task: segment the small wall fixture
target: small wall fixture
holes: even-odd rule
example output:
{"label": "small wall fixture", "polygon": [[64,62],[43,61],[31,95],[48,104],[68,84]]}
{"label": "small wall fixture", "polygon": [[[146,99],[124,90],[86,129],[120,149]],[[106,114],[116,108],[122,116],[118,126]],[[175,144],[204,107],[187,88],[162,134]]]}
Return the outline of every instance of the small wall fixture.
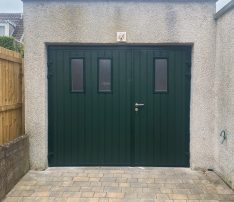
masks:
{"label": "small wall fixture", "polygon": [[125,32],[117,32],[117,42],[126,42],[127,40],[127,33]]}

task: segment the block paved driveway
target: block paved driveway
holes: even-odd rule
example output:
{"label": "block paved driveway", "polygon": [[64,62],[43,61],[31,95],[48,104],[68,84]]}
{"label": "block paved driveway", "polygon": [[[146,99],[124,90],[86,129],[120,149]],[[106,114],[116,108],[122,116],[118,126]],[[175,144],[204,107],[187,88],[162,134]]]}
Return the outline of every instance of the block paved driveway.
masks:
{"label": "block paved driveway", "polygon": [[44,171],[31,171],[27,173],[7,196],[4,202],[15,201],[67,201],[71,202],[88,201],[112,202],[123,201],[135,202],[142,201],[148,202],[152,201],[179,202],[195,202],[200,201],[209,202],[224,201],[222,202],[234,201],[234,193],[215,173],[211,172],[193,171],[188,168],[165,168],[111,167],[81,167],[79,168],[49,168]]}

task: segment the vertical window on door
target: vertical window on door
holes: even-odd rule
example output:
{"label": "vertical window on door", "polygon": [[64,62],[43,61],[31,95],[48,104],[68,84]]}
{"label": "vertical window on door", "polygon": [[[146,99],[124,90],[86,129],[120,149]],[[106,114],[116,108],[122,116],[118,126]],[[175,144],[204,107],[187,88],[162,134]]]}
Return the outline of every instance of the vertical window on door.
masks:
{"label": "vertical window on door", "polygon": [[71,91],[74,92],[84,92],[84,59],[80,58],[78,59],[72,59],[71,62]]}
{"label": "vertical window on door", "polygon": [[168,90],[168,63],[167,59],[157,58],[154,62],[154,92],[159,93],[166,93]]}
{"label": "vertical window on door", "polygon": [[112,63],[111,59],[99,59],[98,64],[98,92],[107,93],[111,93],[112,91]]}

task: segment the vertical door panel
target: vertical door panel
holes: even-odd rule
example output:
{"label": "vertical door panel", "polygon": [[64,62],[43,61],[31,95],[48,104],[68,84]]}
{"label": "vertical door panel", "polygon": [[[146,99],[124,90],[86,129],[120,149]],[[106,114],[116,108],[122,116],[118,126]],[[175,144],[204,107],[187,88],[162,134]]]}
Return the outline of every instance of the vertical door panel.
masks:
{"label": "vertical door panel", "polygon": [[[186,82],[186,61],[185,54],[188,50],[160,48],[142,48],[133,50],[134,86],[133,90],[134,98],[134,103],[141,103],[145,105],[138,108],[138,111],[134,111],[134,159],[135,165],[154,166],[188,166],[189,164],[187,155],[188,155],[188,136],[189,134],[187,125],[189,118],[189,111],[187,106],[189,106],[189,82]],[[154,92],[155,77],[154,70],[155,59],[167,59],[167,79],[168,81],[167,92]]]}
{"label": "vertical door panel", "polygon": [[[49,113],[53,113],[49,118],[49,136],[51,141],[49,141],[50,165],[55,166],[99,165],[130,165],[131,145],[131,109],[131,105],[130,101],[131,97],[131,50],[107,48],[86,48],[72,47],[68,48],[64,47],[56,47],[49,50],[49,58],[53,64],[51,68],[54,72],[54,76],[49,79]],[[98,61],[101,57],[103,59],[107,58],[112,60],[112,92],[108,93],[98,91]],[[85,92],[71,92],[71,59],[84,58],[84,80]]]}

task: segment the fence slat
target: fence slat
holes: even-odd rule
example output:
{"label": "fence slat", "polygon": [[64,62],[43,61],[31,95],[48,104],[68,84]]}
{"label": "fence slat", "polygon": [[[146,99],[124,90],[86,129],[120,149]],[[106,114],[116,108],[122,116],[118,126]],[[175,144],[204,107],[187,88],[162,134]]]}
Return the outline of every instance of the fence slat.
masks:
{"label": "fence slat", "polygon": [[23,87],[24,89],[23,74],[23,60],[19,53],[5,49],[0,46],[0,145],[8,142],[24,134],[24,92]]}
{"label": "fence slat", "polygon": [[9,111],[10,110],[14,110],[20,108],[22,108],[22,103],[18,103],[16,104],[1,106],[0,107],[0,112]]}

